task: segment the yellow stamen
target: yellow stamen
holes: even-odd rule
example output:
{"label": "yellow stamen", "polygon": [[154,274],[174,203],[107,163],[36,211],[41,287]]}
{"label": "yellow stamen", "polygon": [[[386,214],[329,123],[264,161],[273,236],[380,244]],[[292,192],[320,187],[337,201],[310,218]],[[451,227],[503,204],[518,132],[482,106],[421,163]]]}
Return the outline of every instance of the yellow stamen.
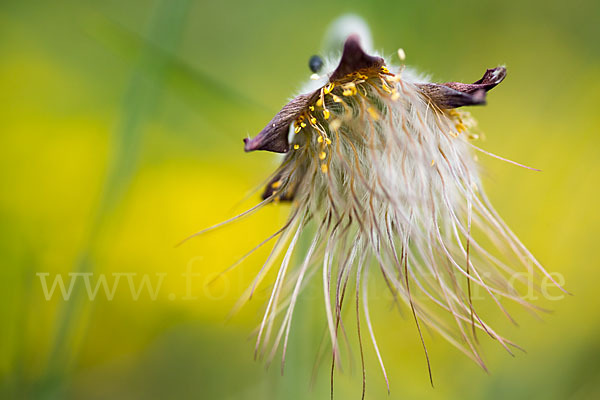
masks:
{"label": "yellow stamen", "polygon": [[328,94],[332,91],[335,86],[335,84],[334,83],[330,83],[324,87],[324,94]]}
{"label": "yellow stamen", "polygon": [[328,172],[328,168],[327,164],[323,163],[322,165],[321,163],[321,170],[323,173],[327,173]]}
{"label": "yellow stamen", "polygon": [[296,125],[294,129],[295,134],[296,133],[299,133],[301,129],[302,129],[300,125]]}
{"label": "yellow stamen", "polygon": [[319,155],[320,160],[324,160],[326,158],[326,154],[325,152],[321,152]]}
{"label": "yellow stamen", "polygon": [[343,90],[343,96],[352,96],[356,94],[357,92],[356,85],[352,82],[348,82],[342,86]]}
{"label": "yellow stamen", "polygon": [[392,91],[387,84],[384,79],[381,79],[382,85],[382,89],[386,92],[391,94],[392,92]]}
{"label": "yellow stamen", "polygon": [[332,143],[330,139],[329,138],[325,138],[325,141],[327,145],[330,145]]}
{"label": "yellow stamen", "polygon": [[279,179],[278,181],[272,183],[271,186],[274,189],[276,189],[280,187],[282,183]]}
{"label": "yellow stamen", "polygon": [[329,119],[330,115],[330,111],[326,109],[324,109],[323,112],[323,116],[325,120]]}
{"label": "yellow stamen", "polygon": [[322,143],[323,141],[323,137],[321,136],[320,135],[317,139],[318,143]]}
{"label": "yellow stamen", "polygon": [[292,147],[296,150],[298,150],[300,146],[297,144],[296,144]]}

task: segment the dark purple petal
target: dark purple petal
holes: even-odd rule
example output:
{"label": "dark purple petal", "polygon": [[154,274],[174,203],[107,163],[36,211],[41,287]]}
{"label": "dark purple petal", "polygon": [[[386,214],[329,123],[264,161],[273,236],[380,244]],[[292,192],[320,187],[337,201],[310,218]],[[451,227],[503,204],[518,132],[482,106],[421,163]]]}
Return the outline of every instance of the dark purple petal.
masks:
{"label": "dark purple petal", "polygon": [[[320,92],[319,90],[312,93],[301,95],[295,98],[282,108],[259,134],[252,139],[244,138],[246,152],[258,150],[270,151],[278,153],[285,153],[289,151],[288,134],[289,126],[308,106],[316,100]],[[360,46],[360,38],[356,35],[350,35],[345,43],[341,59],[339,65],[330,77],[330,81],[340,79],[351,73],[368,68],[379,68],[385,64],[383,58],[370,56],[364,52]]]}
{"label": "dark purple petal", "polygon": [[485,90],[481,89],[470,94],[456,90],[441,84],[428,83],[428,84],[417,84],[422,93],[426,95],[429,99],[439,107],[443,109],[449,109],[471,105],[480,105],[485,104]]}
{"label": "dark purple petal", "polygon": [[279,153],[285,153],[289,150],[288,135],[288,130],[291,123],[307,108],[309,104],[315,101],[320,91],[316,91],[310,94],[299,95],[282,108],[259,134],[252,139],[244,138],[246,152],[258,150],[269,151]]}
{"label": "dark purple petal", "polygon": [[374,67],[379,68],[384,65],[384,59],[379,57],[370,56],[363,51],[360,45],[360,39],[358,35],[355,34],[348,37],[344,45],[342,56],[337,68],[330,77],[330,81],[334,81],[342,78],[361,69],[373,68]]}
{"label": "dark purple petal", "polygon": [[472,84],[468,84],[457,82],[452,82],[440,84],[429,83],[417,85],[421,91],[439,107],[443,109],[448,109],[471,105],[481,105],[486,103],[486,92],[493,88],[501,82],[502,82],[506,75],[506,69],[502,67],[492,69],[488,69],[481,79]]}

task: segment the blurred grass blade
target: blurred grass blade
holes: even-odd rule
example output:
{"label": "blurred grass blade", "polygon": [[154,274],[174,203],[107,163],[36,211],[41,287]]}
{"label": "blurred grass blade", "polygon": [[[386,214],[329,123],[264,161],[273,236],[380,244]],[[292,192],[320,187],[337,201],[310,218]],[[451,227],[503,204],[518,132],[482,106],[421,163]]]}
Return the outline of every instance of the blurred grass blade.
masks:
{"label": "blurred grass blade", "polygon": [[[156,56],[156,52],[149,46],[145,46],[140,52],[129,83],[123,97],[121,117],[113,136],[113,150],[100,200],[95,212],[85,241],[73,271],[78,272],[94,272],[93,254],[94,246],[108,218],[122,200],[137,170],[143,138],[144,123],[151,119],[159,104],[169,68],[170,58]],[[46,373],[37,391],[41,397],[60,398],[70,365],[77,355],[76,337],[83,337],[86,329],[86,324],[82,317],[90,315],[84,311],[90,308],[88,303],[84,302],[83,289],[76,287],[70,299],[65,304],[63,308],[58,310],[54,340],[50,353]],[[149,35],[154,42],[167,49],[175,48],[180,38],[189,4],[189,0],[163,0],[155,9],[154,18],[149,27]]]}
{"label": "blurred grass blade", "polygon": [[228,84],[222,79],[198,69],[179,57],[171,49],[112,20],[102,16],[98,16],[90,21],[84,28],[91,37],[118,53],[123,57],[128,58],[139,48],[144,48],[151,53],[153,58],[162,60],[167,64],[172,72],[169,77],[172,87],[177,93],[186,97],[193,96],[203,108],[210,107],[218,110],[224,106],[230,109],[233,105],[237,110],[243,109],[247,111],[261,111],[268,112],[267,108],[242,92],[235,87]]}

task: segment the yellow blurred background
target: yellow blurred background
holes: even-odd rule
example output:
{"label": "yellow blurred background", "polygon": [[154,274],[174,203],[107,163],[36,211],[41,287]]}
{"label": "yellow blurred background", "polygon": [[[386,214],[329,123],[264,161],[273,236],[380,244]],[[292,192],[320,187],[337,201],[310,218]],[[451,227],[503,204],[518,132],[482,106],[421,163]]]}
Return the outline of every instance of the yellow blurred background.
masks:
{"label": "yellow blurred background", "polygon": [[[197,230],[230,217],[260,201],[257,194],[245,196],[271,172],[278,159],[270,153],[243,153],[242,137],[255,135],[309,76],[308,58],[319,51],[323,33],[334,18],[346,12],[358,13],[371,24],[376,48],[393,55],[399,46],[407,52],[407,63],[433,76],[436,81],[475,81],[487,67],[506,64],[508,79],[488,95],[488,106],[471,109],[486,137],[477,144],[487,150],[544,170],[540,174],[481,156],[488,194],[507,222],[548,269],[565,275],[565,287],[575,295],[559,301],[540,299],[539,304],[555,310],[540,321],[517,311],[519,328],[498,317],[491,323],[528,351],[513,358],[485,337],[480,338],[490,375],[435,334],[426,333],[436,388],[430,387],[420,342],[410,318],[400,316],[383,300],[372,315],[392,386],[389,398],[374,354],[367,354],[367,398],[418,399],[600,399],[600,321],[598,241],[600,234],[599,189],[600,167],[600,3],[596,1],[347,1],[103,1],[37,1],[0,2],[0,221],[2,278],[0,282],[0,398],[149,399],[186,399],[329,398],[328,361],[318,371],[311,390],[310,380],[326,320],[317,291],[305,297],[310,311],[292,331],[294,338],[283,378],[276,363],[266,372],[262,363],[254,362],[252,332],[260,320],[269,286],[264,284],[249,304],[229,320],[228,313],[260,267],[268,249],[261,250],[213,286],[206,283],[283,223],[287,206],[271,206],[244,221],[174,248],[175,243]],[[360,398],[362,378],[356,365],[336,375],[336,398]],[[119,284],[111,300],[101,292],[91,301],[84,290],[85,276],[94,284],[102,273],[111,285],[120,273]],[[75,282],[69,300],[63,300],[59,286],[48,300],[42,283],[50,287],[57,274]],[[145,276],[157,292],[155,296],[143,286],[136,301],[127,285],[132,281],[138,288]]]}

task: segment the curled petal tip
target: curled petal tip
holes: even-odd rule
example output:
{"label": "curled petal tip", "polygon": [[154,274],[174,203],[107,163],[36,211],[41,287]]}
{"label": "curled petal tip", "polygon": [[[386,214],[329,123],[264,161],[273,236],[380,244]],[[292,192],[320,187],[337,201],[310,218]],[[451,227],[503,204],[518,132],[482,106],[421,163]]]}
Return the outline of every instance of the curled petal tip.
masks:
{"label": "curled petal tip", "polygon": [[501,66],[496,68],[491,69],[487,69],[485,75],[478,81],[474,84],[480,84],[484,83],[496,85],[503,81],[506,76],[506,72],[507,72],[505,67]]}
{"label": "curled petal tip", "polygon": [[[279,153],[285,153],[288,151],[287,130],[286,128],[282,129],[278,129],[270,126],[268,126],[260,132],[254,139],[245,138],[243,139],[244,143],[244,151],[249,152],[259,150],[269,151]],[[279,132],[283,130],[285,133]]]}
{"label": "curled petal tip", "polygon": [[251,140],[249,138],[245,138],[243,139],[244,145],[244,151],[247,152],[252,151],[251,145],[250,144]]}
{"label": "curled petal tip", "polygon": [[491,69],[487,69],[482,78],[475,82],[471,84],[466,84],[457,82],[453,82],[445,83],[443,85],[460,91],[466,93],[470,93],[470,94],[482,89],[487,92],[496,86],[503,81],[506,76],[506,67],[498,67]]}
{"label": "curled petal tip", "polygon": [[426,96],[439,107],[443,109],[448,109],[471,105],[482,105],[486,104],[486,92],[490,90],[503,81],[506,76],[506,67],[498,67],[491,69],[487,69],[482,78],[472,84],[468,84],[457,82],[451,82],[440,84],[429,83],[417,85]]}
{"label": "curled petal tip", "polygon": [[318,91],[311,93],[298,96],[291,101],[280,110],[259,134],[252,139],[244,138],[244,150],[247,152],[259,150],[281,153],[285,153],[289,151],[288,133],[289,127],[300,114],[307,108],[309,103],[314,101],[319,92]]}

